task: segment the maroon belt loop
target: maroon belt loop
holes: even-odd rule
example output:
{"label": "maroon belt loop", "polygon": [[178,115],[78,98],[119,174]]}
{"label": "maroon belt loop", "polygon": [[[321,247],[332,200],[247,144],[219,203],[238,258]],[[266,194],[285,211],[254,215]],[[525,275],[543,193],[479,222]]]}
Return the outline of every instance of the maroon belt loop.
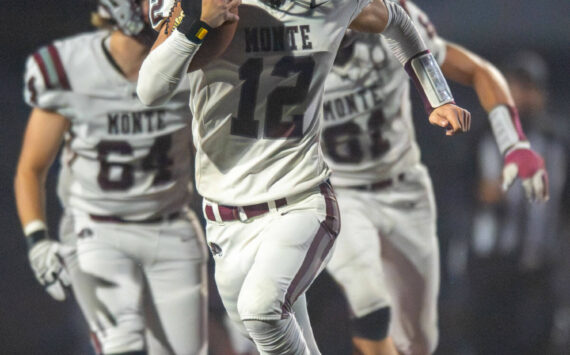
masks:
{"label": "maroon belt loop", "polygon": [[278,209],[282,207],[287,205],[287,201],[286,198],[280,198],[282,199],[275,200],[275,204]]}
{"label": "maroon belt loop", "polygon": [[214,214],[213,209],[211,205],[206,205],[205,210],[205,217],[210,220],[215,221],[216,219]]}

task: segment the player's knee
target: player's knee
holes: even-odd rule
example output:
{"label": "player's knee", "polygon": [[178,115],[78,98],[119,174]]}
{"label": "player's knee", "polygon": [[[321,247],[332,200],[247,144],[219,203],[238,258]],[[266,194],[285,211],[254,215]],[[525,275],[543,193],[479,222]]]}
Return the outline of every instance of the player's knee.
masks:
{"label": "player's knee", "polygon": [[415,355],[428,355],[434,353],[437,346],[438,338],[438,332],[437,327],[435,329],[431,329],[428,331],[424,331],[421,335],[417,337],[417,339],[412,340],[410,348],[411,348],[410,354]]}
{"label": "player's knee", "polygon": [[249,334],[256,344],[262,353],[279,354],[297,354],[304,355],[309,353],[304,339],[302,333],[293,318],[286,318],[284,319],[266,321],[256,320],[245,320],[243,323]]}
{"label": "player's knee", "polygon": [[254,292],[242,291],[238,298],[237,305],[237,309],[241,320],[256,319],[277,319],[281,318],[282,311],[278,304],[278,299],[277,295],[272,296],[267,294],[261,297],[259,293],[255,294]]}
{"label": "player's knee", "polygon": [[429,329],[417,329],[413,336],[400,338],[396,337],[393,340],[399,352],[404,355],[426,355],[433,354],[436,349],[438,341],[438,333],[437,326]]}
{"label": "player's knee", "polygon": [[108,327],[102,330],[96,332],[97,338],[100,343],[103,354],[140,354],[146,354],[145,345],[144,328],[136,326],[126,327],[123,325],[116,325],[118,326]]}
{"label": "player's knee", "polygon": [[[370,282],[362,283],[357,286],[350,288],[344,288],[347,299],[351,309],[352,309],[354,314],[362,317],[371,313],[371,310],[377,310],[386,307],[390,304],[390,298],[385,289],[386,288],[378,287],[378,281],[372,282],[369,278]],[[371,285],[367,288],[363,288],[362,285]]]}
{"label": "player's knee", "polygon": [[390,324],[391,312],[389,307],[384,307],[362,317],[352,319],[351,324],[352,336],[362,338],[369,340],[384,340],[388,335],[389,326]]}

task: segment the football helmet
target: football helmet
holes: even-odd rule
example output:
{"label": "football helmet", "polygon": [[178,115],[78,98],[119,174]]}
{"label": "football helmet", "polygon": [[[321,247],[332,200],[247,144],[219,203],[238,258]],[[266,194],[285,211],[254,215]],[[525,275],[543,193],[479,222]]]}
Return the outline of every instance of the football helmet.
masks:
{"label": "football helmet", "polygon": [[135,36],[142,32],[145,26],[144,20],[141,8],[137,0],[98,0],[98,13],[104,18],[112,20],[120,31],[129,36]]}

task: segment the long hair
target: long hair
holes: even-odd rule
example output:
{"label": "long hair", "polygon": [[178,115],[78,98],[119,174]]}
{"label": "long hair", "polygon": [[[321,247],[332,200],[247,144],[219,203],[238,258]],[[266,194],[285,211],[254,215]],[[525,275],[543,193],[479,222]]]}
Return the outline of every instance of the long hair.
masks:
{"label": "long hair", "polygon": [[91,24],[95,27],[99,29],[113,30],[115,25],[115,23],[112,19],[103,17],[103,16],[96,11],[91,12],[91,19],[90,17]]}

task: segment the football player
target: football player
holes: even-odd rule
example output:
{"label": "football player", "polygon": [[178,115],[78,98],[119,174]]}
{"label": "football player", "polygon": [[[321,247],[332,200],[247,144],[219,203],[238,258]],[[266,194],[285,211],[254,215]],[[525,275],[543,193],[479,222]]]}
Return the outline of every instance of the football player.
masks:
{"label": "football player", "polygon": [[[352,312],[353,343],[361,354],[394,354],[391,335],[400,354],[430,354],[435,350],[438,336],[437,319],[437,299],[439,287],[439,254],[436,233],[436,213],[431,182],[425,166],[420,162],[420,153],[415,137],[411,113],[408,76],[390,52],[387,40],[375,35],[353,33],[347,35],[326,82],[322,133],[321,140],[326,161],[333,170],[331,181],[336,191],[343,224],[327,269],[344,290]],[[438,37],[427,16],[411,2],[401,0],[401,4],[415,22],[425,42],[448,78],[471,87],[475,90],[483,107],[488,113],[497,144],[504,157],[503,183],[506,189],[518,175],[531,198],[543,201],[548,198],[547,178],[542,158],[531,149],[522,131],[514,103],[503,76],[493,65],[465,49]]]}
{"label": "football player", "polygon": [[[66,296],[65,286],[70,284],[91,330],[97,351],[104,354],[206,354],[206,282],[205,265],[206,249],[200,226],[187,207],[190,197],[188,186],[191,180],[191,150],[190,113],[187,106],[189,90],[186,80],[178,87],[169,103],[150,109],[140,103],[136,95],[136,82],[140,66],[155,37],[147,21],[148,1],[98,0],[99,8],[93,19],[102,29],[60,40],[41,48],[28,58],[25,76],[25,100],[32,108],[25,134],[15,182],[17,207],[28,245],[31,266],[38,280],[52,297],[62,301]],[[58,189],[65,210],[58,241],[54,237],[57,233],[49,232],[45,222],[45,177],[63,139],[64,143]]]}
{"label": "football player", "polygon": [[[448,128],[449,134],[466,131],[469,124],[469,113],[452,103],[451,94],[440,72],[430,64],[433,60],[403,9],[394,4],[381,1],[355,0],[268,1],[244,0],[237,15],[234,11],[240,0],[203,0],[202,6],[183,0],[181,5],[184,12],[175,20],[158,22],[159,40],[141,67],[137,91],[142,101],[150,105],[169,100],[174,85],[185,76],[194,55],[201,56],[199,48],[213,30],[227,21],[238,21],[234,37],[221,55],[189,75],[191,88],[190,105],[194,115],[193,134],[196,151],[196,183],[203,200],[204,214],[207,220],[207,239],[216,263],[215,279],[222,299],[231,319],[245,329],[262,354],[319,354],[308,320],[304,293],[327,262],[340,225],[336,199],[327,180],[329,171],[320,154],[318,142],[323,86],[347,26],[351,23],[360,30],[384,33],[391,38],[393,47],[402,62],[414,67],[413,73],[429,101],[430,121]],[[157,0],[157,10],[150,15],[171,13],[172,3],[162,10]]]}

